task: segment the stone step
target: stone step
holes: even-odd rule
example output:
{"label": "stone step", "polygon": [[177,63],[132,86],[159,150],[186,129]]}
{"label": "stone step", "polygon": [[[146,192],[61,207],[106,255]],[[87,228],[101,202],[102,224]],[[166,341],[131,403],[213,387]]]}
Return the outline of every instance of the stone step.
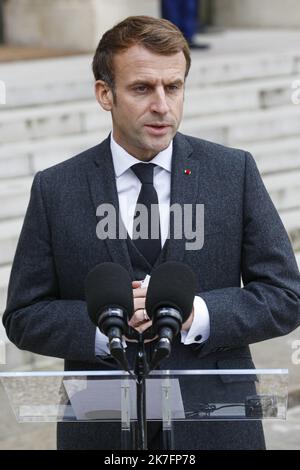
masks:
{"label": "stone step", "polygon": [[[77,56],[7,63],[0,64],[0,79],[5,82],[7,93],[6,108],[16,108],[24,106],[33,106],[57,102],[93,99],[93,77],[91,69],[92,55],[86,54]],[[245,80],[257,80],[274,77],[283,77],[298,73],[300,68],[298,51],[290,46],[281,51],[271,50],[263,52],[252,51],[244,54],[232,53],[228,50],[218,53],[218,46],[199,54],[192,50],[192,66],[188,80],[188,87],[202,87],[233,82],[237,82]]]}
{"label": "stone step", "polygon": [[12,263],[16,248],[18,239],[22,228],[23,218],[13,219],[14,220],[2,221],[0,223],[0,266]]}
{"label": "stone step", "polygon": [[15,178],[0,180],[0,220],[7,219],[14,219],[24,215],[28,204],[30,192],[32,182],[32,178],[30,175],[29,177]]}
{"label": "stone step", "polygon": [[253,111],[255,112],[238,112],[219,115],[185,119],[181,125],[180,130],[184,133],[234,147],[247,148],[248,144],[261,141],[270,141],[274,139],[293,137],[299,136],[300,132],[300,106],[291,105],[272,109]]}
{"label": "stone step", "polygon": [[109,113],[99,111],[100,107],[95,100],[92,100],[74,103],[60,103],[56,105],[50,105],[44,106],[2,111],[1,115],[0,130],[2,143],[8,142],[25,141],[38,139],[42,139],[46,137],[84,133],[90,130],[91,126],[90,121],[90,116],[92,116],[92,125],[97,127],[98,131],[102,128],[109,129],[110,121]]}
{"label": "stone step", "polygon": [[0,149],[0,179],[11,178],[29,175],[32,171],[30,159],[30,155],[24,154],[24,144],[20,146],[20,155],[10,154],[10,146],[3,145]]}
{"label": "stone step", "polygon": [[0,64],[0,78],[6,83],[6,108],[17,108],[27,106],[35,106],[43,104],[65,102],[84,99],[92,99],[94,95],[93,86],[93,77],[91,69],[92,56],[83,54],[78,56],[20,61]]}
{"label": "stone step", "polygon": [[[239,54],[244,54],[278,53],[295,50],[293,51],[299,55],[299,48],[297,47],[300,40],[300,34],[299,29],[292,29],[277,27],[260,27],[256,28],[242,26],[244,27],[226,27],[226,29],[212,28],[205,29],[206,34],[197,36],[196,39],[200,41],[204,39],[210,43],[211,48],[207,51],[210,55],[214,55]],[[227,0],[219,0],[218,3],[225,4]],[[240,3],[240,0],[236,0],[236,3]],[[293,9],[289,11],[293,14]],[[261,11],[257,11],[258,16]],[[296,3],[298,0],[292,0]],[[200,57],[203,56],[201,52]]]}
{"label": "stone step", "polygon": [[61,162],[76,155],[82,151],[99,143],[109,135],[109,130],[104,130],[96,132],[56,137],[51,137],[46,139],[4,144],[0,150],[0,166],[3,170],[3,172],[0,171],[0,180],[14,175],[18,176],[18,169],[23,166],[23,171],[20,175],[27,175],[34,174],[38,171],[44,169]]}
{"label": "stone step", "polygon": [[296,169],[300,168],[300,137],[292,137],[290,138],[283,138],[278,140],[274,139],[272,141],[247,143],[246,149],[254,156],[260,171],[262,174],[266,174],[274,172],[279,172]]}
{"label": "stone step", "polygon": [[282,76],[288,76],[299,72],[299,53],[292,45],[289,50],[277,52],[272,51],[266,52],[238,53],[231,53],[228,51],[221,54],[208,53],[195,55],[191,56],[193,60],[191,72],[188,78],[188,84],[193,87],[206,86],[213,84],[222,84],[232,82],[238,82],[246,80],[255,80],[265,78],[271,78]]}
{"label": "stone step", "polygon": [[280,214],[281,219],[285,227],[288,232],[295,252],[300,252],[300,210],[299,208],[295,208],[287,211],[282,211]]}
{"label": "stone step", "polygon": [[[300,208],[300,168],[297,170],[283,173],[283,172],[276,174],[265,175],[263,179],[267,189],[278,211],[282,211],[295,208]],[[300,225],[300,218],[299,220],[299,227]]]}
{"label": "stone step", "polygon": [[184,118],[189,118],[195,116],[199,117],[204,116],[221,113],[229,113],[246,110],[253,111],[260,109],[266,109],[278,106],[285,106],[290,104],[293,92],[292,85],[294,81],[298,80],[299,76],[295,74],[285,78],[278,78],[249,81],[245,81],[232,84],[221,84],[204,87],[192,88],[187,85],[186,92],[184,110]]}

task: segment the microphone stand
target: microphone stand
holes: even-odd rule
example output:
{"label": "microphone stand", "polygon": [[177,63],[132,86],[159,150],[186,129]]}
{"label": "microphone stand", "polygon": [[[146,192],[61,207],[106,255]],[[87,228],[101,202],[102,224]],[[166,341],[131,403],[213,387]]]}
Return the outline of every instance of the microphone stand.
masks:
{"label": "microphone stand", "polygon": [[137,424],[136,429],[137,433],[136,440],[136,446],[137,450],[147,450],[147,431],[146,408],[146,382],[145,378],[148,373],[148,366],[145,349],[143,335],[142,333],[138,333],[138,346],[134,372],[137,378],[136,385],[136,397],[137,419]]}
{"label": "microphone stand", "polygon": [[[154,367],[149,367],[146,354],[143,333],[137,333],[136,331],[132,331],[131,337],[138,340],[137,347],[137,352],[134,371],[134,374],[136,378],[136,398],[137,420],[136,424],[132,430],[132,448],[139,450],[147,450],[147,425],[146,402],[146,377]],[[164,449],[169,450],[174,449],[174,437],[172,428],[163,430],[163,435]],[[155,362],[155,368],[163,358],[167,356],[166,351],[166,344],[162,345],[163,352],[160,358],[159,352]],[[170,353],[171,351],[170,343],[168,343],[167,351]]]}
{"label": "microphone stand", "polygon": [[[160,362],[171,353],[171,344],[169,340],[162,338],[158,346],[158,351],[156,351],[156,355],[155,362],[151,361],[151,366],[148,365],[144,342],[144,334],[133,330],[129,334],[131,338],[137,339],[137,352],[134,370],[134,374],[136,379],[136,398],[137,420],[136,424],[132,430],[132,448],[139,450],[147,450],[147,425],[146,402],[146,377],[150,371],[157,367]],[[163,431],[164,448],[168,450],[174,449],[173,432],[171,428]]]}

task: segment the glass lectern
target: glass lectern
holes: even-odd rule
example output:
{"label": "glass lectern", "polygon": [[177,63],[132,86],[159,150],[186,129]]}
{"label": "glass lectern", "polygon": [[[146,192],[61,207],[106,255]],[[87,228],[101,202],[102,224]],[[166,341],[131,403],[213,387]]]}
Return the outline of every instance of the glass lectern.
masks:
{"label": "glass lectern", "polygon": [[[288,371],[284,369],[251,369],[247,370],[235,369],[231,370],[160,370],[151,372],[146,379],[146,388],[145,413],[147,422],[156,421],[161,422],[164,439],[164,448],[169,449],[176,449],[176,441],[182,422],[219,421],[231,421],[236,420],[248,422],[253,420],[286,419],[288,391]],[[20,422],[93,422],[97,421],[119,423],[121,431],[121,449],[134,449],[137,417],[137,399],[135,379],[125,371],[50,372],[20,372],[0,373],[0,378],[16,418]]]}

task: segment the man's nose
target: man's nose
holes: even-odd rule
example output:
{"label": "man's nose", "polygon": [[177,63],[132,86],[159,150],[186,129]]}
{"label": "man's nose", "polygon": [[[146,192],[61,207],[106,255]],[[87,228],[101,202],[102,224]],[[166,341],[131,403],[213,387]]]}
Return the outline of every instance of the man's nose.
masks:
{"label": "man's nose", "polygon": [[151,104],[151,111],[154,112],[161,114],[166,114],[169,110],[169,106],[166,97],[165,90],[161,89],[163,90],[157,90],[153,98],[153,100]]}

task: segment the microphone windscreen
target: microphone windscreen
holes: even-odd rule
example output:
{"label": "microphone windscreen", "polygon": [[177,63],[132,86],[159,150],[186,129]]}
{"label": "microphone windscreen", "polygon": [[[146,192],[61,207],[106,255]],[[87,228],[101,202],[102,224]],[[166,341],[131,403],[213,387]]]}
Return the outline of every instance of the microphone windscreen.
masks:
{"label": "microphone windscreen", "polygon": [[133,298],[131,280],[128,272],[120,265],[116,263],[107,262],[96,265],[87,275],[85,283],[85,290],[88,313],[91,320],[95,325],[98,325],[98,320],[101,313],[108,307],[117,307],[122,309],[127,317],[131,317],[133,310]]}
{"label": "microphone windscreen", "polygon": [[151,319],[157,310],[162,307],[172,307],[178,310],[181,314],[183,322],[188,318],[192,310],[194,298],[196,291],[196,280],[195,275],[192,269],[184,263],[172,261],[170,261],[160,265],[152,272],[147,292],[146,301],[146,310]]}

